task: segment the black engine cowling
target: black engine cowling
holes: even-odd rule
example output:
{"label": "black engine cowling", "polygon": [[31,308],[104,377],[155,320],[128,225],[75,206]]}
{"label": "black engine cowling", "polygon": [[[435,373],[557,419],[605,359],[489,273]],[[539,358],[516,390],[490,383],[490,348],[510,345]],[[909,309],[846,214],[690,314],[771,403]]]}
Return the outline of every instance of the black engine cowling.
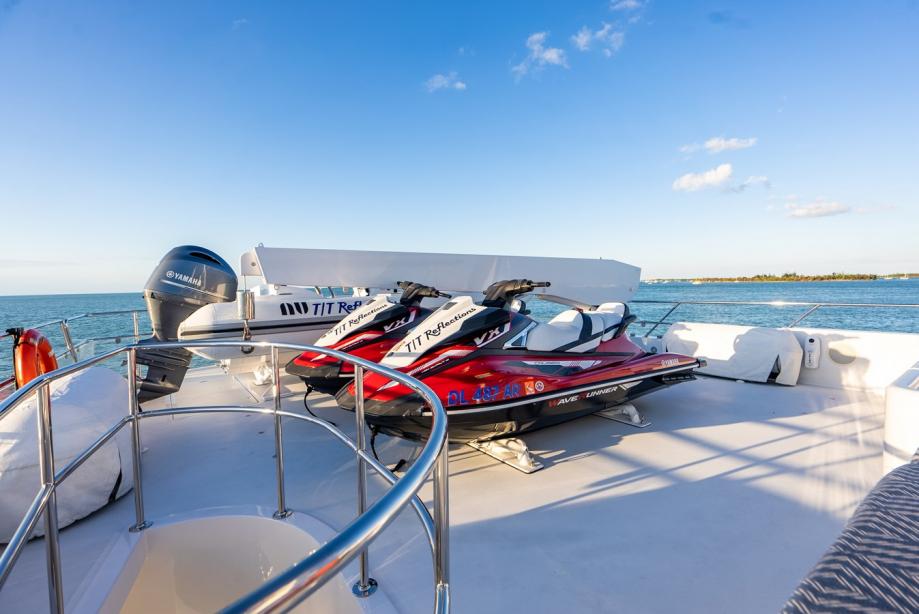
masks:
{"label": "black engine cowling", "polygon": [[[234,301],[237,288],[237,277],[231,266],[214,252],[201,247],[188,245],[174,248],[165,255],[151,275],[145,286],[144,295],[154,335],[140,344],[177,340],[179,324],[200,307],[212,303]],[[137,362],[148,367],[145,378],[140,383],[139,400],[143,402],[176,392],[182,383],[191,359],[191,353],[186,350],[176,350],[140,349],[137,354]]]}

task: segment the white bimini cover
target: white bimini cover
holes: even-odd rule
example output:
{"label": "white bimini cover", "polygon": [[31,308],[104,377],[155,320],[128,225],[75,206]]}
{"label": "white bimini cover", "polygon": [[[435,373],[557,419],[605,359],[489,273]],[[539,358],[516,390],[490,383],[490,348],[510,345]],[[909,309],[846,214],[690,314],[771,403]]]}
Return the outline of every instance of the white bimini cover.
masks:
{"label": "white bimini cover", "polygon": [[802,363],[803,351],[795,335],[789,330],[716,324],[678,322],[671,325],[663,337],[664,346],[667,351],[706,359],[707,367],[698,369],[698,373],[756,382],[767,382],[774,368],[779,368],[775,383],[792,386],[797,383]]}
{"label": "white bimini cover", "polygon": [[638,288],[640,268],[611,259],[593,259],[438,253],[273,248],[259,246],[243,254],[241,258],[241,274],[261,277],[267,284],[375,288],[395,288],[398,281],[408,280],[431,284],[444,291],[466,294],[483,292],[491,283],[506,279],[528,278],[537,281],[549,281],[552,285],[547,289],[538,289],[537,293],[559,295],[594,305],[611,301],[627,302]]}
{"label": "white bimini cover", "polygon": [[[87,448],[127,413],[128,385],[123,377],[108,368],[92,367],[51,384],[51,407],[56,470],[60,470]],[[34,396],[14,409],[0,421],[0,504],[0,544],[8,542],[38,491],[40,483],[38,464],[39,454],[37,439],[37,400]],[[107,504],[112,496],[120,497],[133,487],[129,428],[123,428],[114,438],[106,443],[57,488],[57,498],[59,527],[65,527]],[[44,523],[38,522],[32,535],[43,535]]]}

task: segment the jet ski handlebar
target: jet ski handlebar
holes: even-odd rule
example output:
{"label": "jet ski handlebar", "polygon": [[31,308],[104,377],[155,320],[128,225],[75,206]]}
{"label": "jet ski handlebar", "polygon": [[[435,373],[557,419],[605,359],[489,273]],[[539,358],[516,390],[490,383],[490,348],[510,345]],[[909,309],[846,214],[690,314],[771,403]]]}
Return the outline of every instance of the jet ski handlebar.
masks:
{"label": "jet ski handlebar", "polygon": [[516,296],[531,292],[536,288],[546,288],[551,286],[551,282],[537,282],[527,279],[513,279],[496,282],[492,284],[485,290],[484,295],[483,306],[499,307],[504,307]]}
{"label": "jet ski handlebar", "polygon": [[441,292],[434,287],[408,281],[400,281],[396,283],[402,290],[402,296],[400,300],[403,304],[419,301],[424,298],[452,298],[452,295]]}

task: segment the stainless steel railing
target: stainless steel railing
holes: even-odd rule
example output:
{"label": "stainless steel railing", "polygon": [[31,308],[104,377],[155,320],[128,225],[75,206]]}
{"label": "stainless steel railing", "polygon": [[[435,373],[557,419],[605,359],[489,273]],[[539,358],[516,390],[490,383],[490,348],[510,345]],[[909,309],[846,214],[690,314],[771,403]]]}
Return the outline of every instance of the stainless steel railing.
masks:
{"label": "stainless steel railing", "polygon": [[[45,513],[45,541],[51,614],[64,612],[64,604],[56,496],[58,486],[123,428],[131,425],[134,481],[135,524],[128,529],[133,532],[143,531],[152,524],[146,517],[143,495],[140,423],[153,417],[187,414],[231,413],[257,413],[274,416],[276,464],[277,518],[285,518],[293,512],[287,507],[284,468],[282,418],[302,420],[323,427],[356,453],[358,464],[358,516],[329,542],[260,587],[227,607],[225,613],[287,611],[303,601],[354,559],[359,556],[360,576],[352,592],[361,597],[371,595],[377,583],[369,575],[368,545],[409,504],[420,518],[432,550],[435,586],[434,612],[443,613],[450,611],[447,416],[436,394],[418,380],[387,367],[337,351],[313,346],[240,340],[148,343],[143,349],[169,349],[199,347],[270,347],[274,381],[274,407],[186,407],[140,411],[137,400],[136,361],[137,344],[120,347],[35,378],[0,404],[0,421],[21,402],[37,394],[41,486],[0,558],[0,590],[6,581],[41,515]],[[126,352],[129,384],[128,413],[60,471],[55,471],[50,383]],[[401,383],[420,395],[430,407],[433,418],[431,433],[417,460],[399,479],[366,451],[363,378],[364,371],[376,372]],[[282,410],[278,350],[321,352],[355,365],[357,442],[353,442],[338,428],[318,418]],[[393,486],[367,509],[366,471],[368,466]],[[431,474],[433,478],[433,517],[417,493]]]}
{"label": "stainless steel railing", "polygon": [[686,301],[666,300],[631,300],[630,304],[656,304],[673,305],[658,321],[638,320],[638,325],[654,325],[643,335],[650,336],[660,325],[673,323],[666,321],[668,317],[681,306],[686,305],[755,306],[781,307],[794,306],[808,307],[805,311],[794,319],[787,327],[794,327],[820,309],[825,308],[919,308],[919,304],[850,303],[805,302],[789,301],[700,301],[690,300]]}
{"label": "stainless steel railing", "polygon": [[[78,361],[78,349],[83,345],[89,342],[102,341],[112,341],[119,344],[122,338],[132,337],[135,343],[140,340],[140,314],[147,314],[146,309],[137,309],[135,310],[120,310],[82,313],[71,317],[48,321],[29,327],[35,329],[41,329],[57,325],[63,338],[67,350],[55,356],[59,359],[68,354],[74,362]],[[78,343],[74,343],[70,323],[77,320],[115,316],[130,314],[132,319],[133,333],[128,334],[96,337],[86,339]],[[0,340],[11,337],[10,333],[0,332]]]}

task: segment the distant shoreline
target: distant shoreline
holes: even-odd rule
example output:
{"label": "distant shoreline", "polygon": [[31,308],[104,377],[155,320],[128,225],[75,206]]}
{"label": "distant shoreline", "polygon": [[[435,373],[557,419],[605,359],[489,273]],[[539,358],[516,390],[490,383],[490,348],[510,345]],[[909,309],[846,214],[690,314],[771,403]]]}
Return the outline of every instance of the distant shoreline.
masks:
{"label": "distant shoreline", "polygon": [[[793,273],[780,275],[760,275],[741,277],[698,277],[676,278],[651,278],[639,280],[643,284],[656,284],[679,283],[699,285],[717,283],[765,283],[839,281],[875,281],[890,280],[919,279],[919,273],[898,273],[885,275],[877,274],[839,274],[817,275],[798,275]],[[143,290],[127,291],[95,292],[33,294],[0,294],[0,299],[25,299],[32,298],[93,296],[112,295],[135,295],[139,301],[143,301]]]}
{"label": "distant shoreline", "polygon": [[662,278],[641,280],[645,283],[662,283],[677,282],[698,284],[709,283],[781,283],[786,282],[861,281],[894,280],[902,280],[919,278],[919,273],[897,273],[885,275],[873,274],[853,274],[835,273],[820,275],[799,275],[795,273],[787,273],[782,275],[762,274],[753,276],[735,277],[708,277],[686,278]]}

